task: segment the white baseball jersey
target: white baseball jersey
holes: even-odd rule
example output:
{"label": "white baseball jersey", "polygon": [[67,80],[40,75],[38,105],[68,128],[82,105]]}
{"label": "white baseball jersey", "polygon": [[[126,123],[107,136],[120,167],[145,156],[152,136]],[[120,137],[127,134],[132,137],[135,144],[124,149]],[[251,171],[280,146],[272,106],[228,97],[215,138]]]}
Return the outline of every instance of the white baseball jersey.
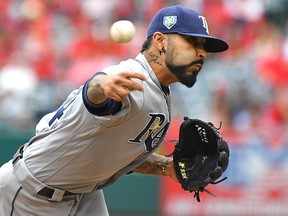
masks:
{"label": "white baseball jersey", "polygon": [[67,99],[58,110],[43,117],[38,124],[36,128],[36,134],[29,142],[29,146],[25,149],[23,157],[28,168],[35,177],[42,182],[47,185],[76,193],[85,193],[102,188],[116,181],[121,175],[125,174],[133,169],[143,162],[149,155],[157,149],[163,140],[168,129],[170,121],[170,93],[169,88],[161,86],[155,74],[142,54],[139,54],[135,59],[131,59],[122,62],[118,65],[111,66],[103,70],[106,74],[115,73],[122,71],[133,71],[142,73],[149,77],[146,81],[134,79],[143,86],[144,91],[132,91],[122,102],[120,111],[112,115],[98,116],[93,114],[85,107],[89,106],[84,102],[87,97],[86,92],[86,86],[82,86],[70,94]]}

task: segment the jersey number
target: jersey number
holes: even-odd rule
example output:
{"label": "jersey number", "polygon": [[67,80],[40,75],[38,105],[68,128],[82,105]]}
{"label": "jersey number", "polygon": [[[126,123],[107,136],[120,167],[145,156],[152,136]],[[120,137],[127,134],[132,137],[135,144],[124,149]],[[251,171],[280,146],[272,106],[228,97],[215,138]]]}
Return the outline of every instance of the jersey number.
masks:
{"label": "jersey number", "polygon": [[75,97],[68,105],[64,105],[58,109],[54,116],[52,117],[48,124],[49,124],[49,127],[54,123],[57,118],[59,120],[62,116],[64,113],[64,112],[67,108],[75,99]]}

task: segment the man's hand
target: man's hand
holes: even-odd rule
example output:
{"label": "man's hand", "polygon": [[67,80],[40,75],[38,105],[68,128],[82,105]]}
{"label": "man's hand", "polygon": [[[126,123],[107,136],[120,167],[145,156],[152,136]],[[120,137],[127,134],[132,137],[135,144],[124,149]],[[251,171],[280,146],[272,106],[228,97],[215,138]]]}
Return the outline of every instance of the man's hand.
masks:
{"label": "man's hand", "polygon": [[144,81],[148,78],[144,74],[137,72],[124,71],[116,74],[100,75],[95,75],[90,82],[88,87],[87,94],[90,101],[96,104],[102,103],[109,98],[119,102],[123,100],[123,98],[127,96],[131,91],[135,90],[142,91],[143,87],[138,83],[131,79],[135,78]]}
{"label": "man's hand", "polygon": [[169,158],[169,161],[166,167],[163,172],[163,175],[171,177],[172,179],[179,183],[179,181],[175,171],[173,160],[172,158]]}

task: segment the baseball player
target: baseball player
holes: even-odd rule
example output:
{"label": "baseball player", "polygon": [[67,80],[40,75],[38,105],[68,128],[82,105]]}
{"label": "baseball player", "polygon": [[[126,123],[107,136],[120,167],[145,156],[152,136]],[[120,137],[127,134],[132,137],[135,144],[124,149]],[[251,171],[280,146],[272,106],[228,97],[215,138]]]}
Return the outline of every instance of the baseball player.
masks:
{"label": "baseball player", "polygon": [[105,202],[102,189],[112,184],[123,175],[134,171],[145,174],[169,176],[177,181],[172,159],[154,153],[162,142],[171,122],[170,103],[170,83],[179,82],[188,87],[192,87],[203,64],[208,52],[221,52],[228,49],[227,43],[221,39],[210,36],[208,32],[208,26],[204,17],[196,11],[178,5],[165,8],[158,12],[152,20],[148,28],[146,40],[141,51],[136,58],[127,60],[106,68],[102,71],[97,73],[82,86],[72,92],[60,107],[55,111],[44,116],[36,126],[36,132],[29,142],[20,147],[12,159],[1,167],[0,174],[0,216],[45,215],[109,215]]}

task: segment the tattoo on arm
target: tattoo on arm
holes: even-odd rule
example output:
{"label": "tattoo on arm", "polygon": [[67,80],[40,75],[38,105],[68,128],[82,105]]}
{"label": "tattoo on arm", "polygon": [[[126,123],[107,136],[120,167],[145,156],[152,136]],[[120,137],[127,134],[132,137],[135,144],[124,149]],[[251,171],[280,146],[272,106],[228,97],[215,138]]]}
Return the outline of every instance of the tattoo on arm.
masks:
{"label": "tattoo on arm", "polygon": [[159,175],[163,175],[163,163],[164,165],[167,161],[167,157],[155,154],[151,154],[153,155],[149,156],[145,162],[135,169],[133,170],[136,172],[143,173],[141,174]]}
{"label": "tattoo on arm", "polygon": [[159,56],[156,55],[151,52],[148,53],[148,54],[151,58],[151,59],[147,61],[149,62],[153,62],[159,65],[162,65],[162,63],[160,63],[158,59],[159,59]]}
{"label": "tattoo on arm", "polygon": [[102,88],[101,87],[100,82],[102,78],[101,76],[107,76],[105,75],[100,75],[96,77],[98,78],[94,78],[89,84],[88,90],[87,92],[89,100],[94,103],[97,104],[103,103],[107,98],[104,93]]}

